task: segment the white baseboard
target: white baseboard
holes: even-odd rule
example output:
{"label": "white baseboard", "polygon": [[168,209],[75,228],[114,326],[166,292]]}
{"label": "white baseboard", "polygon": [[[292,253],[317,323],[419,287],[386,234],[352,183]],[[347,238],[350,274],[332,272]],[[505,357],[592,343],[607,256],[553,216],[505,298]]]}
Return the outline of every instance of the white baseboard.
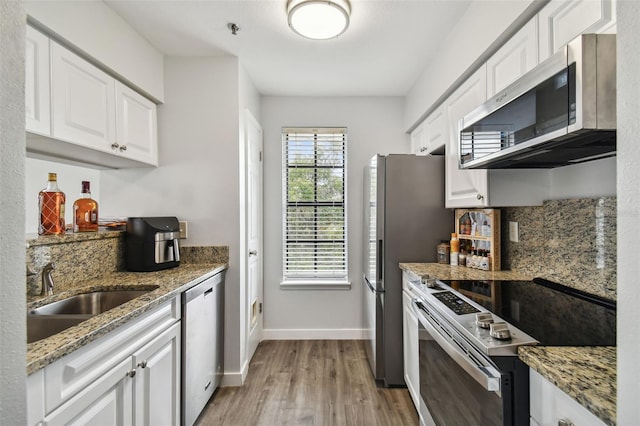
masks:
{"label": "white baseboard", "polygon": [[240,372],[235,372],[225,371],[224,375],[221,382],[220,387],[238,387],[243,385],[246,379],[248,373],[249,365],[249,361],[246,361],[242,368]]}
{"label": "white baseboard", "polygon": [[263,329],[263,340],[364,340],[366,336],[364,329]]}

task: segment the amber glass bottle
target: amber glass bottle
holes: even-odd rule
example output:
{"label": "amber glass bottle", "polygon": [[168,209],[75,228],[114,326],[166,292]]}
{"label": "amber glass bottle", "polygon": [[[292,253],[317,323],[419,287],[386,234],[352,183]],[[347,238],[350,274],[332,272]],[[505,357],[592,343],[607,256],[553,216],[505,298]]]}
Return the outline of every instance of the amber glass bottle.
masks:
{"label": "amber glass bottle", "polygon": [[39,216],[39,220],[38,235],[51,235],[64,234],[65,230],[65,194],[58,188],[57,181],[57,173],[48,173],[48,183],[46,188],[39,192],[38,196]]}
{"label": "amber glass bottle", "polygon": [[90,187],[90,182],[86,181],[82,181],[82,190],[81,197],[74,202],[73,211],[73,228],[74,232],[94,232],[98,231],[98,203],[91,198]]}

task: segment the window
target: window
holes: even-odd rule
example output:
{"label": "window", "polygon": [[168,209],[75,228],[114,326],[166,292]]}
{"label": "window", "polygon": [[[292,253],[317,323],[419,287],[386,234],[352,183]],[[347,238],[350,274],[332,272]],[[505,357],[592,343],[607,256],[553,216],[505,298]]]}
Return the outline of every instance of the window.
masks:
{"label": "window", "polygon": [[346,195],[346,128],[285,128],[283,134],[283,287],[308,288],[341,288],[347,286]]}

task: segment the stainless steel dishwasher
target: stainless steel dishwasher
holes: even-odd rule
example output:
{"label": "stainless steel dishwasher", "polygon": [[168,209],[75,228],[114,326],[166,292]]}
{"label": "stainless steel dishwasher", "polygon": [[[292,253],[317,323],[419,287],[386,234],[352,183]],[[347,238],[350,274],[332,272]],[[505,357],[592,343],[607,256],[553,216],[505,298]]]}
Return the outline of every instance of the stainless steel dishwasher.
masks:
{"label": "stainless steel dishwasher", "polygon": [[194,424],[203,409],[220,383],[224,370],[224,271],[209,278],[186,291],[182,295],[183,313],[182,332],[182,417],[183,425],[190,426]]}

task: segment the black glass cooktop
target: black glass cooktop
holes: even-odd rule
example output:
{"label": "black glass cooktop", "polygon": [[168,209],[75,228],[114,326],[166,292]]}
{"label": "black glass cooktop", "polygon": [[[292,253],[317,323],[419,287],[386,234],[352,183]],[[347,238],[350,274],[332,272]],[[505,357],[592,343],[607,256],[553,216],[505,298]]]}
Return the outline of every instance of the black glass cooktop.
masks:
{"label": "black glass cooktop", "polygon": [[543,345],[554,346],[616,346],[616,306],[615,302],[563,286],[559,284],[536,278],[532,281],[509,281],[441,280],[443,282],[536,339]]}

